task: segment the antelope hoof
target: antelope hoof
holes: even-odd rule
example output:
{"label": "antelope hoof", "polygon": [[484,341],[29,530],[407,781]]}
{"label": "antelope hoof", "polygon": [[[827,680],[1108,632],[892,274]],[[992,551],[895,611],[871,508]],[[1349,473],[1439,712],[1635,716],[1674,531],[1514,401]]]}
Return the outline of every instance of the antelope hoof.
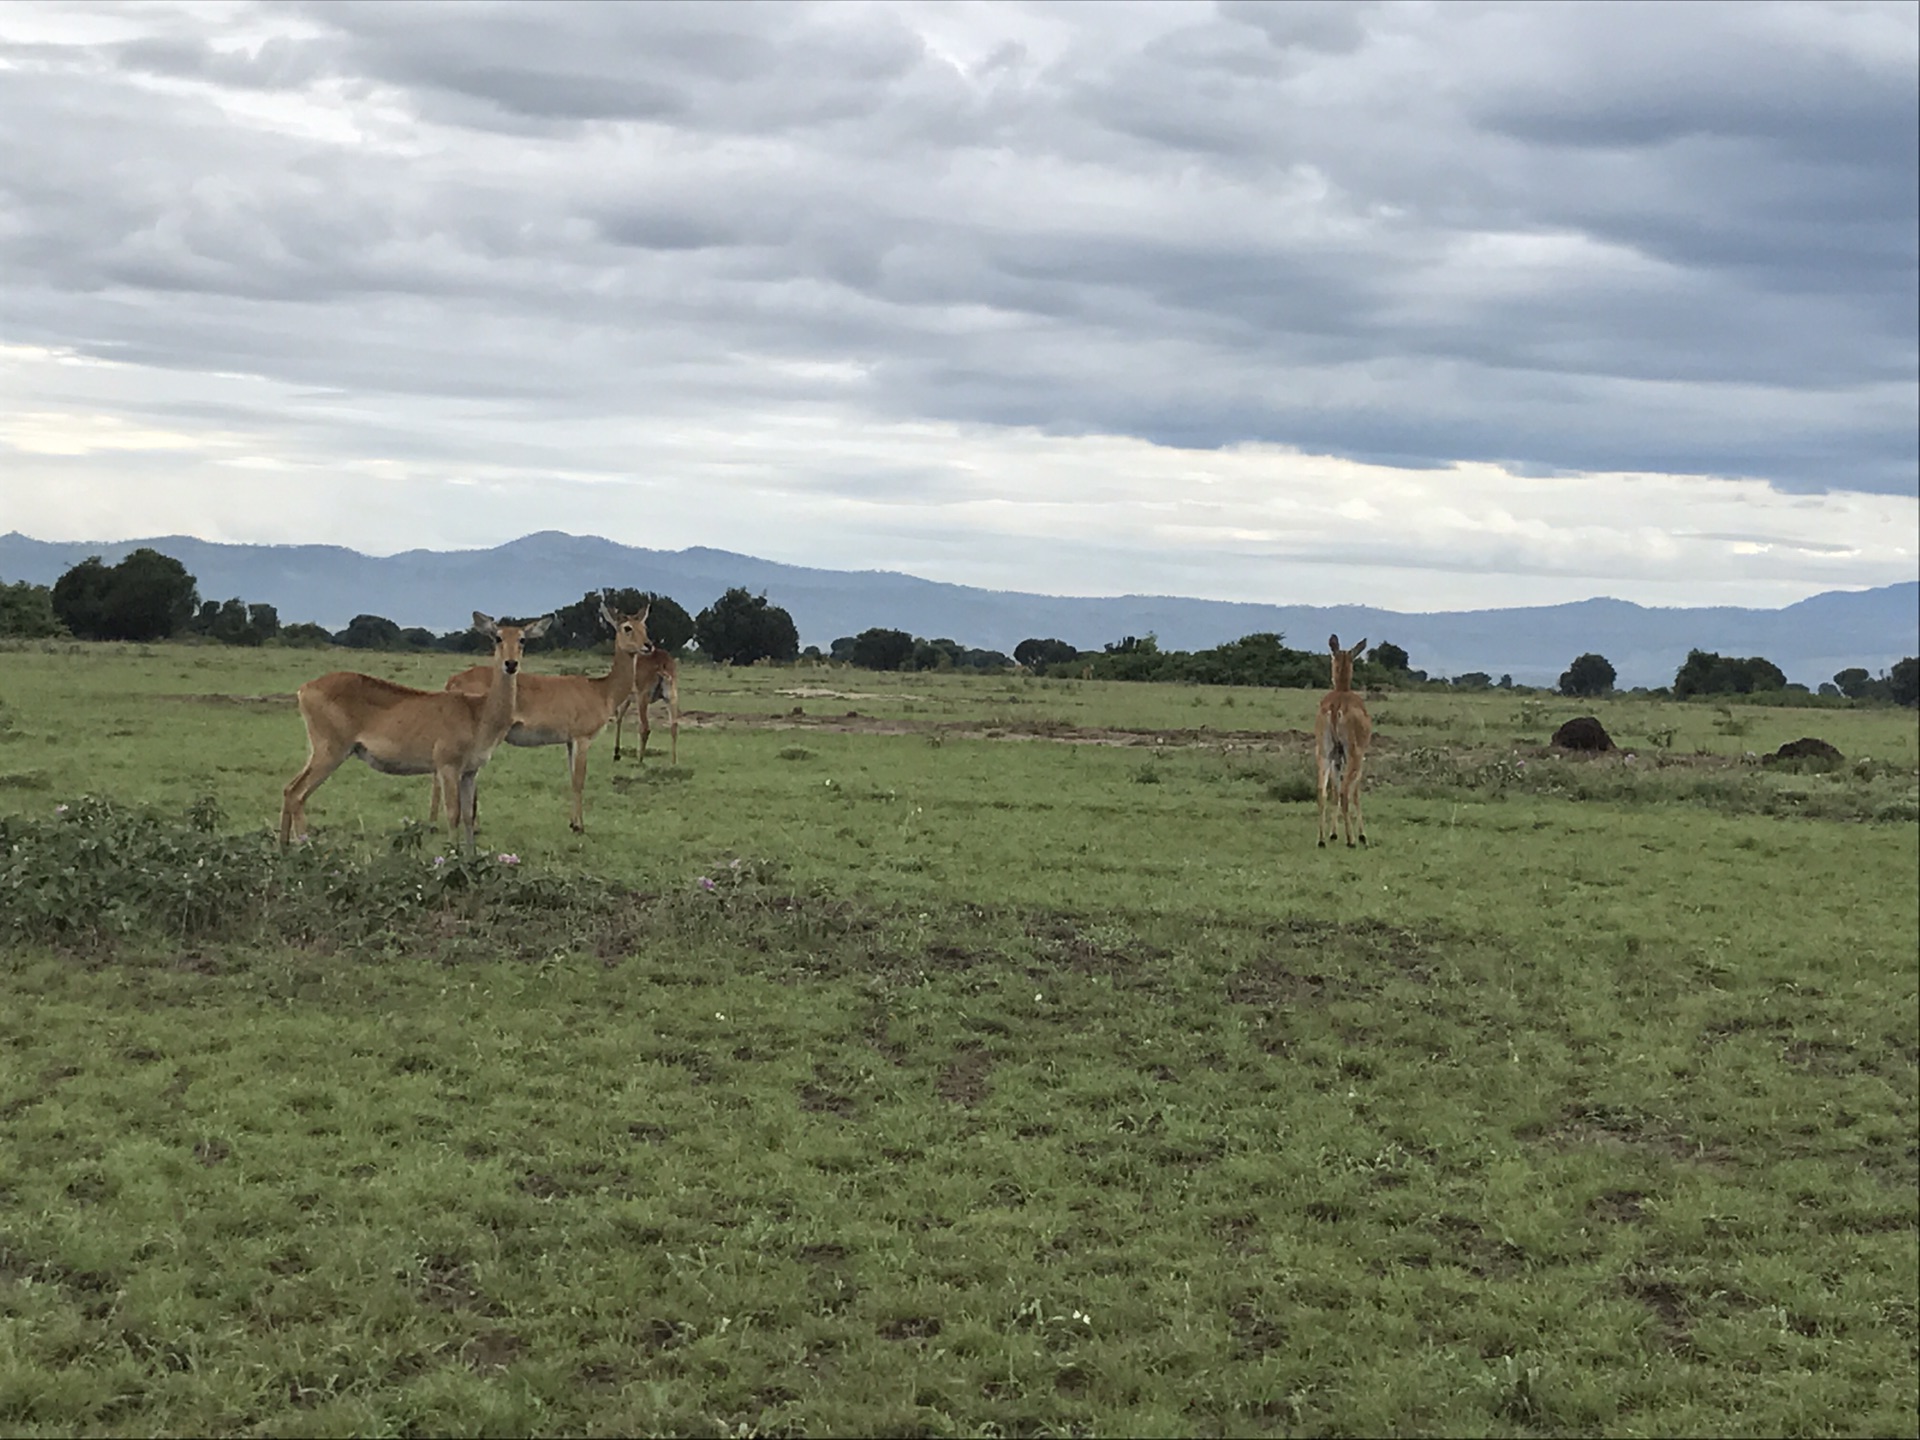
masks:
{"label": "antelope hoof", "polygon": [[1326,839],[1322,838],[1317,841],[1317,848],[1326,848]]}

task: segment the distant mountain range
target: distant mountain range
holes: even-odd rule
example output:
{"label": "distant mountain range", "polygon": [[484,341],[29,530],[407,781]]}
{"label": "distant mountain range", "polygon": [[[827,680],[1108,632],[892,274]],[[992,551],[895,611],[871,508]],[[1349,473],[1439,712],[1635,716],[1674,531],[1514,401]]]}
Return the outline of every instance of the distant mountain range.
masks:
{"label": "distant mountain range", "polygon": [[1481,671],[1525,684],[1552,684],[1579,653],[1598,652],[1612,661],[1622,686],[1669,684],[1690,648],[1769,658],[1796,681],[1814,686],[1851,665],[1877,673],[1920,650],[1920,580],[1856,592],[1830,591],[1783,608],[1650,608],[1605,597],[1556,606],[1406,614],[1360,606],[1267,605],[1142,595],[1078,598],[979,589],[882,571],[845,572],[799,567],[704,547],[662,552],[548,530],[485,551],[418,551],[376,558],[340,547],[220,544],[180,535],[110,543],[42,542],[13,532],[0,537],[0,580],[47,584],[92,554],[110,563],[146,545],[179,559],[197,579],[201,597],[272,603],[286,623],[309,619],[337,631],[362,612],[444,632],[467,623],[474,608],[530,616],[579,599],[589,588],[630,586],[672,596],[693,614],[734,585],[764,594],[791,614],[805,643],[827,648],[835,638],[879,626],[1009,653],[1025,637],[1056,637],[1084,649],[1151,631],[1166,649],[1199,650],[1256,632],[1281,632],[1296,648],[1320,649],[1328,632],[1403,646],[1415,667],[1439,676]]}

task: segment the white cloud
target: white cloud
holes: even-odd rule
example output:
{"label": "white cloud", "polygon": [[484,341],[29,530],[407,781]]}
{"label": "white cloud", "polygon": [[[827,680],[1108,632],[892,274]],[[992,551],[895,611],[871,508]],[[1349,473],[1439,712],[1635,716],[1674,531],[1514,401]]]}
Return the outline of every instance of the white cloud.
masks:
{"label": "white cloud", "polygon": [[321,539],[372,551],[492,543],[543,527],[1012,588],[1443,608],[1617,595],[1656,603],[1772,603],[1916,574],[1915,15],[1911,6],[1645,7],[1626,23],[1593,7],[901,4],[548,8],[363,6],[0,7],[0,379],[0,525],[51,538]]}

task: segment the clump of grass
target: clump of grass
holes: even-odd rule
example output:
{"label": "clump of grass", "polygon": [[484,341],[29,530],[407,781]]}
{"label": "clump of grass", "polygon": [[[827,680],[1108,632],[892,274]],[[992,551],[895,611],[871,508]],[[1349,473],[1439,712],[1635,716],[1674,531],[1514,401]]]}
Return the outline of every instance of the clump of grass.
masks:
{"label": "clump of grass", "polygon": [[1282,803],[1310,803],[1317,799],[1317,788],[1313,777],[1295,772],[1282,775],[1268,782],[1264,792],[1269,799]]}
{"label": "clump of grass", "polygon": [[1407,786],[1417,797],[1498,799],[1510,794],[1545,796],[1581,803],[1629,806],[1676,805],[1711,809],[1727,814],[1759,814],[1841,820],[1895,821],[1909,816],[1914,807],[1897,777],[1875,770],[1800,775],[1794,766],[1757,767],[1705,757],[1707,765],[1676,762],[1664,756],[1587,759],[1512,753],[1487,757],[1438,746],[1412,747],[1371,772],[1382,784]]}
{"label": "clump of grass", "polygon": [[272,882],[273,866],[263,835],[240,837],[216,835],[220,809],[210,798],[195,803],[183,818],[169,818],[151,810],[126,808],[95,796],[59,805],[45,818],[0,817],[0,932],[15,940],[83,941],[148,932],[177,938],[230,931],[252,916]]}
{"label": "clump of grass", "polygon": [[816,752],[804,746],[795,745],[785,747],[777,752],[777,758],[786,761],[804,761],[816,758]]}
{"label": "clump of grass", "polygon": [[1751,718],[1744,716],[1736,717],[1729,706],[1722,705],[1717,708],[1720,717],[1713,723],[1719,733],[1732,737],[1746,736],[1751,730]]}
{"label": "clump of grass", "polygon": [[617,790],[679,784],[684,783],[690,779],[693,772],[688,766],[656,765],[651,763],[632,772],[615,774],[609,783]]}
{"label": "clump of grass", "polygon": [[0,934],[15,940],[82,946],[128,940],[275,939],[314,943],[393,938],[439,914],[535,909],[594,916],[606,889],[599,881],[541,874],[510,853],[424,854],[432,831],[415,820],[400,826],[386,852],[369,856],[317,840],[282,853],[265,831],[219,834],[224,815],[212,796],[195,801],[179,816],[87,795],[42,817],[0,817]]}

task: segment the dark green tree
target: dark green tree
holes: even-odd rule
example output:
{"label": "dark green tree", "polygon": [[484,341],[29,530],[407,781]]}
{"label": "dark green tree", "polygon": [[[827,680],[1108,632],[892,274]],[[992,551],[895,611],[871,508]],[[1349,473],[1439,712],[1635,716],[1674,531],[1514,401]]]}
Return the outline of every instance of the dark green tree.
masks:
{"label": "dark green tree", "polygon": [[408,649],[397,623],[385,617],[368,614],[361,614],[355,616],[346,628],[333,637],[335,643],[348,648],[389,651]]}
{"label": "dark green tree", "polygon": [[201,636],[227,645],[258,646],[278,635],[280,627],[277,611],[271,604],[247,604],[234,597],[224,602],[204,601],[184,628],[186,633]]}
{"label": "dark green tree", "polygon": [[102,639],[108,597],[113,585],[113,573],[98,556],[93,556],[64,572],[51,587],[50,599],[57,618],[75,636],[82,639]]}
{"label": "dark green tree", "polygon": [[259,645],[264,638],[252,629],[246,604],[236,597],[222,602],[209,600],[202,603],[197,613],[185,627],[187,633],[200,635],[223,644],[238,645]]}
{"label": "dark green tree", "polygon": [[1850,667],[1834,674],[1833,681],[1842,695],[1855,700],[1871,698],[1874,692],[1876,683],[1868,670],[1862,667]]}
{"label": "dark green tree", "polygon": [[1616,676],[1615,667],[1601,655],[1589,652],[1577,658],[1559,680],[1559,690],[1562,695],[1584,698],[1603,695],[1612,689]]}
{"label": "dark green tree", "polygon": [[898,629],[875,627],[862,632],[851,641],[846,658],[853,666],[878,671],[898,671],[914,659],[916,644],[913,636]]}
{"label": "dark green tree", "polygon": [[332,643],[332,634],[319,625],[311,622],[297,622],[280,629],[279,637],[283,644],[305,648],[324,646]]}
{"label": "dark green tree", "polygon": [[109,593],[103,623],[105,638],[144,641],[166,638],[182,629],[197,607],[197,582],[179,560],[143,546],[129,554],[113,569],[114,583]]}
{"label": "dark green tree", "polygon": [[1783,690],[1786,684],[1784,673],[1775,665],[1762,657],[1724,657],[1716,653],[1693,649],[1677,673],[1673,688],[1675,696],[1683,699],[1696,694],[1742,694]]}
{"label": "dark green tree", "polygon": [[732,587],[695,617],[694,633],[701,652],[714,661],[745,666],[761,659],[791,661],[798,657],[799,645],[797,630],[787,610],[769,603],[764,593],[756,596],[742,587]]}
{"label": "dark green tree", "polygon": [[933,639],[915,639],[913,651],[913,669],[921,671],[950,670],[963,664],[966,649],[949,637],[938,637]]}
{"label": "dark green tree", "polygon": [[1492,687],[1492,677],[1487,672],[1466,672],[1453,677],[1452,684],[1454,688],[1468,690],[1484,690]]}
{"label": "dark green tree", "polygon": [[18,581],[10,585],[0,586],[0,635],[23,638],[46,638],[61,634],[62,624],[54,609],[50,587]]}
{"label": "dark green tree", "polygon": [[1281,633],[1257,632],[1187,657],[1169,656],[1170,668],[1165,677],[1200,683],[1230,685],[1250,685],[1281,688],[1324,688],[1329,679],[1329,658],[1324,652],[1316,655],[1286,647]]}
{"label": "dark green tree", "polygon": [[490,652],[492,645],[491,640],[480,632],[470,628],[448,632],[438,636],[434,643],[436,649],[459,654],[480,654]]}
{"label": "dark green tree", "polygon": [[645,605],[649,607],[647,626],[650,639],[655,646],[675,654],[683,651],[695,635],[695,619],[677,602],[669,596],[649,591],[620,590],[613,592],[612,608],[623,613],[632,613]]}
{"label": "dark green tree", "polygon": [[1384,642],[1372,646],[1367,657],[1370,662],[1388,671],[1405,671],[1409,669],[1410,657],[1404,649],[1394,644]]}
{"label": "dark green tree", "polygon": [[967,648],[956,660],[957,665],[975,670],[996,672],[1011,669],[1014,663],[1005,653],[994,650]]}
{"label": "dark green tree", "polygon": [[599,614],[602,601],[616,613],[631,614],[648,607],[648,636],[656,646],[677,654],[694,635],[694,620],[673,598],[653,592],[627,588],[587,591],[581,600],[556,610],[546,638],[558,648],[585,650],[609,650],[613,636]]}
{"label": "dark green tree", "polygon": [[1022,641],[1016,646],[1013,657],[1016,662],[1033,670],[1041,670],[1049,665],[1057,663],[1068,663],[1078,658],[1079,652],[1073,645],[1055,638],[1029,638]]}
{"label": "dark green tree", "polygon": [[1910,707],[1920,705],[1920,657],[1905,657],[1891,668],[1888,682],[1890,697],[1895,703]]}
{"label": "dark green tree", "polygon": [[111,568],[94,556],[67,571],[53,586],[52,599],[56,614],[79,638],[142,641],[165,638],[185,628],[199,606],[194,579],[178,560],[142,546]]}

